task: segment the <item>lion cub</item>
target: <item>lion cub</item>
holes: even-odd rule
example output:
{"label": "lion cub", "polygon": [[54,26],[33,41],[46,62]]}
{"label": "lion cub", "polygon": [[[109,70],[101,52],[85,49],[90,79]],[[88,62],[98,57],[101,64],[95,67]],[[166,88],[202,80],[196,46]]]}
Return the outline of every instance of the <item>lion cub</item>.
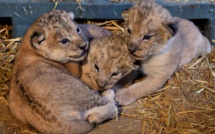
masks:
{"label": "lion cub", "polygon": [[99,123],[107,119],[114,118],[117,112],[117,107],[115,106],[114,93],[112,90],[108,90],[101,96],[99,93],[92,90],[71,75],[70,75],[68,71],[63,65],[69,61],[81,61],[86,57],[89,46],[88,40],[79,27],[74,21],[74,17],[73,13],[67,13],[63,11],[56,10],[46,13],[36,20],[28,30],[24,36],[19,50],[16,57],[10,89],[9,98],[11,112],[21,121],[24,123],[28,123],[43,133],[54,134],[79,134],[86,133],[93,129],[95,123]]}
{"label": "lion cub", "polygon": [[177,68],[180,64],[180,66],[189,62],[194,58],[197,58],[198,56],[208,54],[211,50],[211,46],[208,40],[204,37],[193,23],[187,20],[171,17],[170,13],[163,7],[153,2],[139,2],[132,7],[126,11],[122,12],[122,16],[126,23],[129,41],[127,47],[133,57],[137,60],[141,60],[141,70],[147,77],[143,80],[134,84],[129,87],[117,92],[115,98],[117,102],[123,106],[128,105],[139,99],[144,96],[148,95],[154,92],[163,86],[166,81],[170,78]]}
{"label": "lion cub", "polygon": [[131,81],[130,76],[132,71],[138,69],[138,66],[134,64],[135,60],[129,53],[129,52],[126,47],[126,43],[127,43],[126,39],[118,35],[111,35],[113,36],[109,36],[101,38],[97,38],[93,40],[90,44],[90,50],[89,50],[87,58],[83,61],[82,70],[81,80],[90,87],[95,90],[103,91],[112,88],[120,79],[129,74],[128,79],[124,79],[116,86],[122,86],[128,82]]}
{"label": "lion cub", "polygon": [[[78,26],[82,31],[81,35],[86,36],[86,38],[90,41],[94,39],[94,38],[98,38],[112,35],[112,33],[108,30],[98,26],[91,24],[78,24]],[[67,63],[66,62],[65,66],[73,76],[80,79],[82,71],[81,67],[81,63],[76,61],[71,61]]]}

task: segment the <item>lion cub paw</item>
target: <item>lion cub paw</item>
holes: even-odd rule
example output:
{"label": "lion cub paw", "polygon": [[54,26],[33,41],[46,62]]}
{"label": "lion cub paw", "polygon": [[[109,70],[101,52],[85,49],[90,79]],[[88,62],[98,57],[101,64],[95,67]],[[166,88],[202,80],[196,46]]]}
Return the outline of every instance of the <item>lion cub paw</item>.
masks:
{"label": "lion cub paw", "polygon": [[108,100],[108,103],[110,101],[114,101],[115,94],[113,90],[112,89],[108,89],[110,90],[107,90],[102,93],[102,97]]}
{"label": "lion cub paw", "polygon": [[118,104],[122,106],[126,106],[131,104],[135,101],[137,100],[129,89],[124,89],[116,93],[115,100]]}
{"label": "lion cub paw", "polygon": [[95,123],[97,124],[109,119],[111,119],[117,116],[118,112],[118,109],[116,105],[115,104],[114,98],[115,96],[114,91],[109,89],[110,90],[105,91],[102,95],[106,99],[108,100],[108,103],[102,106],[91,108],[93,109],[88,110],[85,114],[86,120],[90,123]]}
{"label": "lion cub paw", "polygon": [[99,113],[95,113],[97,112],[90,114],[87,118],[86,120],[88,120],[86,121],[92,124],[97,124],[101,123],[101,120],[99,116],[100,116]]}

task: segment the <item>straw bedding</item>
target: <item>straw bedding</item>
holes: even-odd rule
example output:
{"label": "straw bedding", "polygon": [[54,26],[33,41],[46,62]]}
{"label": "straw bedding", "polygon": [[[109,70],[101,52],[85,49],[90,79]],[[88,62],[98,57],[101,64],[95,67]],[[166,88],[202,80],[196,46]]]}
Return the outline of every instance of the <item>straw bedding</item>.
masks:
{"label": "straw bedding", "polygon": [[[178,134],[215,134],[215,47],[210,55],[193,60],[190,64],[178,68],[177,72],[168,81],[162,89],[157,92],[138,101],[138,105],[124,107],[124,109],[130,109],[129,112],[122,112],[120,116],[123,116],[127,118],[131,118],[142,121],[142,134],[147,134],[151,133],[158,134]],[[11,38],[11,26],[5,25],[4,26],[0,25],[0,96],[0,133],[20,133],[25,134],[34,133],[38,133],[37,131],[27,125],[25,125],[16,120],[11,114],[8,106],[9,102],[8,101],[9,85],[11,77],[11,70],[13,66],[15,55],[20,45],[21,38]],[[89,21],[86,23],[94,23],[110,30],[117,34],[122,34],[124,33],[123,29],[124,25],[122,21],[112,21],[98,22],[93,22]]]}

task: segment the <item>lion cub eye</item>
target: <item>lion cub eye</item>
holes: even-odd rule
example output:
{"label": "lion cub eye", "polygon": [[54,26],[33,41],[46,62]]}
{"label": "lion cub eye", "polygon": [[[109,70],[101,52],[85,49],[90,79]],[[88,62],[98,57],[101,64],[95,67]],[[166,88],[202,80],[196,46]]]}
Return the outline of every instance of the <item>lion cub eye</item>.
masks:
{"label": "lion cub eye", "polygon": [[131,34],[131,30],[129,29],[127,29],[127,31],[130,35]]}
{"label": "lion cub eye", "polygon": [[97,73],[98,71],[99,73],[99,68],[94,62],[94,67]]}
{"label": "lion cub eye", "polygon": [[145,35],[142,40],[148,40],[152,37],[154,36],[152,35]]}
{"label": "lion cub eye", "polygon": [[65,38],[60,41],[62,44],[65,44],[70,41],[66,38]]}
{"label": "lion cub eye", "polygon": [[119,73],[115,72],[117,73],[112,73],[111,77],[112,75],[112,77],[117,76],[121,73]]}
{"label": "lion cub eye", "polygon": [[80,28],[78,27],[77,26],[76,31],[79,35],[81,32]]}

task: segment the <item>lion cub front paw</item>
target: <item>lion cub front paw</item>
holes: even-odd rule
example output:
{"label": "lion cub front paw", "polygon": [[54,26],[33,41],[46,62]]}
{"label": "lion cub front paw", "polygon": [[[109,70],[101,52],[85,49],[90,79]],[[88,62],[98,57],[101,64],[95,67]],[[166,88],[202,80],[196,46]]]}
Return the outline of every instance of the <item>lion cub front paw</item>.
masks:
{"label": "lion cub front paw", "polygon": [[108,103],[110,101],[114,101],[115,94],[113,90],[111,89],[109,89],[107,90],[102,93],[102,97],[108,100]]}
{"label": "lion cub front paw", "polygon": [[94,113],[88,115],[87,119],[85,120],[88,122],[92,124],[97,124],[101,123],[101,121],[100,116],[98,112],[94,112]]}
{"label": "lion cub front paw", "polygon": [[136,99],[132,94],[132,92],[128,89],[122,89],[124,90],[120,90],[120,91],[116,93],[115,100],[119,105],[124,106],[130,105],[132,103],[136,101]]}
{"label": "lion cub front paw", "polygon": [[93,108],[88,110],[85,114],[86,120],[90,123],[95,123],[97,124],[102,122],[106,120],[114,118],[118,113],[118,109],[114,100],[115,95],[113,90],[110,90],[110,89],[106,91],[101,95],[106,99],[108,103],[102,106],[96,107]]}

